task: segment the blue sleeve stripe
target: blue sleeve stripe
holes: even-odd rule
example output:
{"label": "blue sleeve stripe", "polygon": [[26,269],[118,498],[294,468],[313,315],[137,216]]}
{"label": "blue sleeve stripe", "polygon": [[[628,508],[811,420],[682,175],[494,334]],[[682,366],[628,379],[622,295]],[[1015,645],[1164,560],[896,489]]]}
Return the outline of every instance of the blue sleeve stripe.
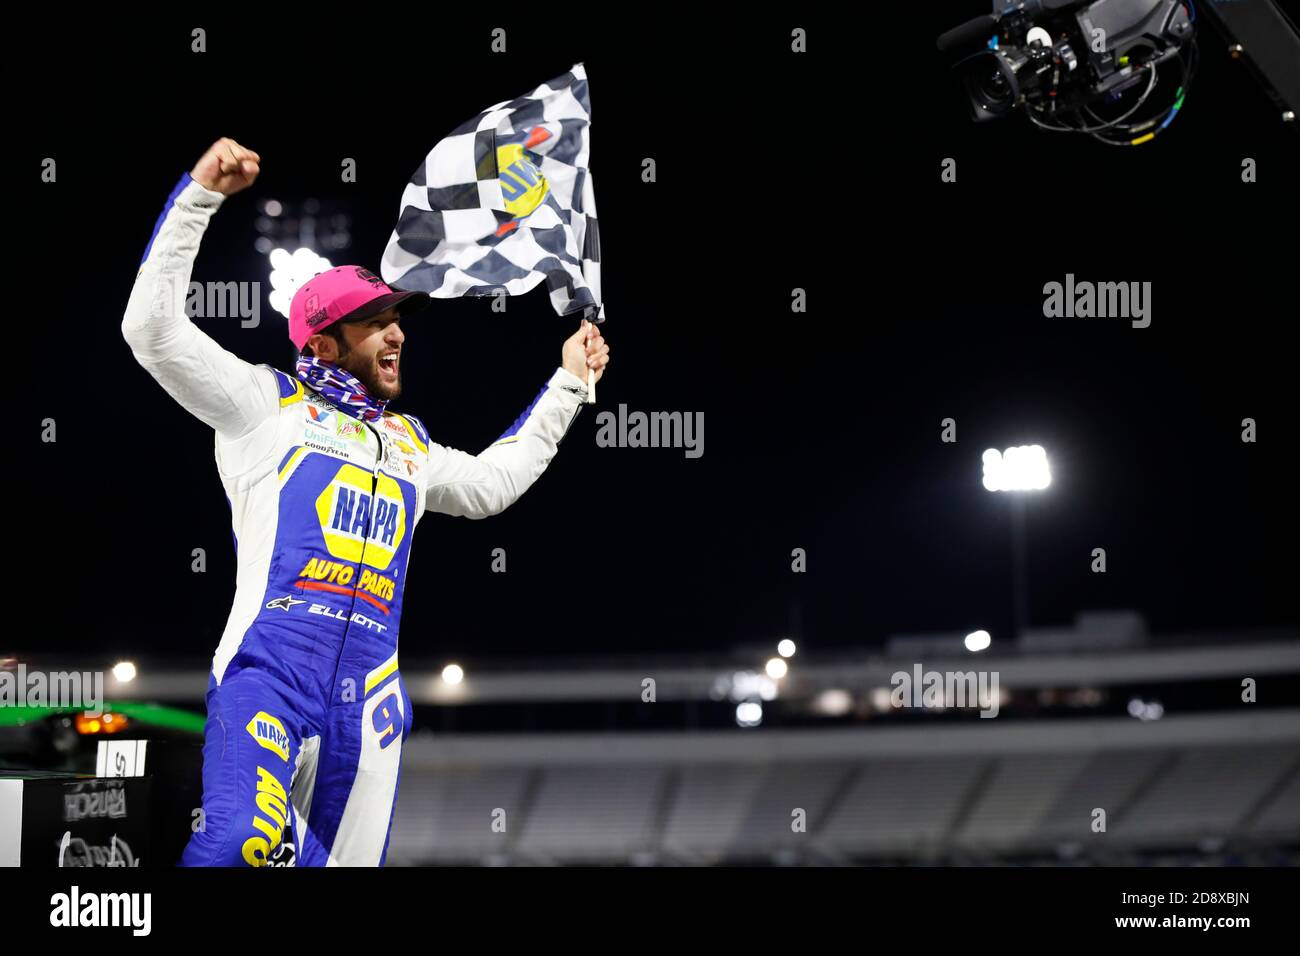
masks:
{"label": "blue sleeve stripe", "polygon": [[298,384],[296,379],[277,369],[271,369],[275,376],[279,390],[279,397],[282,399],[290,398],[296,394]]}
{"label": "blue sleeve stripe", "polygon": [[403,416],[415,429],[419,437],[427,446],[430,442],[428,431],[420,420],[414,416],[408,414]]}
{"label": "blue sleeve stripe", "polygon": [[286,466],[297,452],[301,450],[302,446],[296,445],[290,448],[283,457],[277,467],[277,472],[283,471]]}
{"label": "blue sleeve stripe", "polygon": [[544,385],[532,402],[510,427],[510,428],[501,435],[494,444],[499,443],[517,434],[524,425],[533,410],[546,392],[549,386]]}
{"label": "blue sleeve stripe", "polygon": [[140,263],[141,267],[148,258],[155,240],[162,227],[169,212],[172,208],[175,200],[183,189],[191,182],[190,174],[186,171],[168,197],[164,207],[157,219],[152,233]]}

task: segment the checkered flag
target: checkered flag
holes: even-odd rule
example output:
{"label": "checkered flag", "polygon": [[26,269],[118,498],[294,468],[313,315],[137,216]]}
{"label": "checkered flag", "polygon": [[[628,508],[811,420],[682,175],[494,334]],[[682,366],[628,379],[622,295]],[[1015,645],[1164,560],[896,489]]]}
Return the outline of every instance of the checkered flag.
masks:
{"label": "checkered flag", "polygon": [[590,112],[588,83],[582,62],[522,97],[493,105],[452,132],[431,150],[404,190],[399,219],[382,257],[381,275],[393,288],[424,291],[437,298],[526,293],[544,279],[557,313],[604,321],[599,282],[600,255],[594,192],[588,167]]}

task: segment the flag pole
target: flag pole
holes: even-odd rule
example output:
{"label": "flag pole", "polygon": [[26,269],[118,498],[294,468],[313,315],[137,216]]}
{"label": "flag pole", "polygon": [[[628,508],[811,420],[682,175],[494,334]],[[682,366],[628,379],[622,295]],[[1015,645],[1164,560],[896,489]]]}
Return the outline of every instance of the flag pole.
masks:
{"label": "flag pole", "polygon": [[[587,389],[586,404],[594,404],[596,401],[594,371],[595,370],[588,366],[586,379]],[[596,329],[596,323],[588,319],[588,333],[584,340],[584,353],[587,344]],[[594,315],[599,316],[601,307],[597,307],[594,311]],[[584,317],[588,314],[584,310]]]}
{"label": "flag pole", "polygon": [[[587,397],[586,402],[589,404],[594,404],[596,400],[595,393],[594,369],[588,366],[587,371]],[[584,340],[584,350],[591,337],[592,333],[595,328],[594,323],[588,323],[588,334]]]}

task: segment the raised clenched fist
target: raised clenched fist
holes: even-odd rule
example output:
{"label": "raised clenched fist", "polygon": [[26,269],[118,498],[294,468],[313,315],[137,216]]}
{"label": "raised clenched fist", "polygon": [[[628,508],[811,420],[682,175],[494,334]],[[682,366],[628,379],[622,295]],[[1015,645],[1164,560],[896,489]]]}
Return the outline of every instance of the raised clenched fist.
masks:
{"label": "raised clenched fist", "polygon": [[251,185],[256,179],[260,170],[260,156],[254,151],[242,146],[231,138],[223,137],[214,143],[198,161],[189,176],[205,188],[230,196]]}

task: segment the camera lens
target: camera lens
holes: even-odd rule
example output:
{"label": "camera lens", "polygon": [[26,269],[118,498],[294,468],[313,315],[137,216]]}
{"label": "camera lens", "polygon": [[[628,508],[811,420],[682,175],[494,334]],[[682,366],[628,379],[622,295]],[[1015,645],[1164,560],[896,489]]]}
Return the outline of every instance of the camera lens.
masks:
{"label": "camera lens", "polygon": [[996,70],[986,76],[984,81],[981,85],[981,93],[990,103],[999,103],[1005,101],[1010,96],[1010,89],[1005,77],[1000,70]]}
{"label": "camera lens", "polygon": [[957,67],[973,118],[978,121],[999,117],[1011,111],[1019,95],[1019,89],[1015,77],[1015,66],[996,51],[981,51],[959,63]]}

